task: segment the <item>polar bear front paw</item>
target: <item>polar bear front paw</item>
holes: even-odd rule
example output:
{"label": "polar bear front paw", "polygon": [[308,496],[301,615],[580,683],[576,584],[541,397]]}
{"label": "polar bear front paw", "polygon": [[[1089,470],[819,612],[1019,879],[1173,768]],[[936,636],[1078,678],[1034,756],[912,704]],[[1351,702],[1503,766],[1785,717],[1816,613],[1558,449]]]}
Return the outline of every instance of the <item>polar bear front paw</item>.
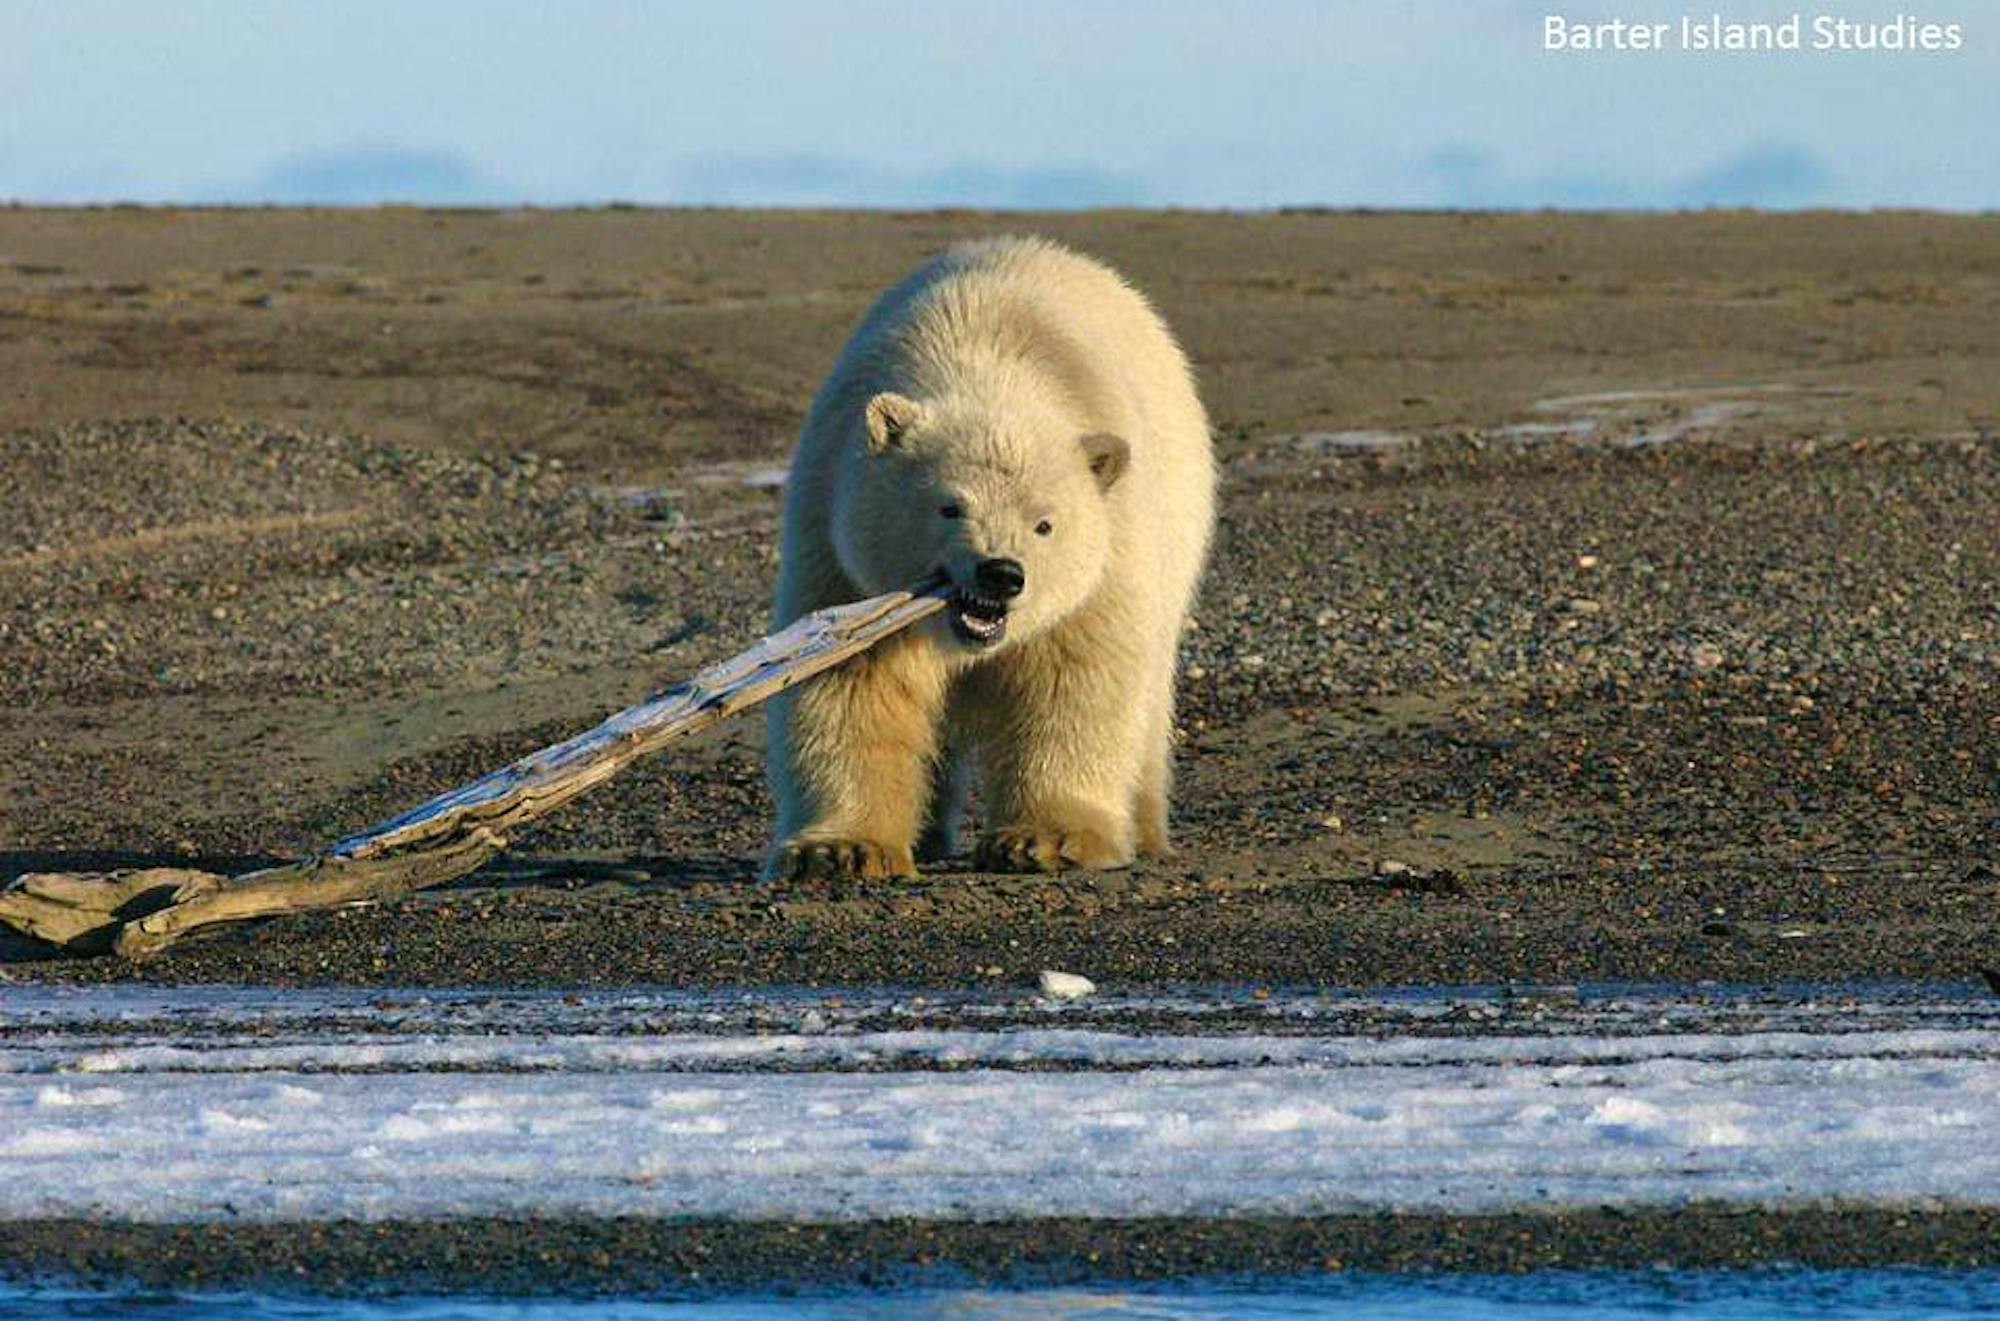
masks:
{"label": "polar bear front paw", "polygon": [[1103,831],[1086,825],[1024,823],[997,829],[981,839],[975,855],[975,865],[982,871],[1031,871],[1054,872],[1072,869],[1115,870],[1131,864],[1130,850],[1122,849]]}
{"label": "polar bear front paw", "polygon": [[773,878],[784,880],[853,877],[874,879],[917,875],[911,848],[866,839],[832,836],[800,836],[787,841],[779,850],[770,869]]}

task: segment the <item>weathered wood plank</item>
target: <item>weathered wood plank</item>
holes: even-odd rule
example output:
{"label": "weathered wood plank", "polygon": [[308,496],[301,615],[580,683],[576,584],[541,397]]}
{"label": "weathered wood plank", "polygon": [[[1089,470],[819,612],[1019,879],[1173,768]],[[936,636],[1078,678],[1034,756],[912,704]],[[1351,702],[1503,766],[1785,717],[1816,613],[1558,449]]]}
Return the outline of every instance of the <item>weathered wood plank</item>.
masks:
{"label": "weathered wood plank", "polygon": [[0,892],[0,924],[83,953],[110,947],[135,959],[157,953],[192,931],[211,925],[391,898],[461,877],[504,848],[512,833],[669,743],[724,720],[883,641],[944,607],[943,590],[926,585],[814,613],[657,697],[619,712],[587,730],[346,838],[299,862],[228,877],[180,868],[100,873],[42,873],[20,876]]}

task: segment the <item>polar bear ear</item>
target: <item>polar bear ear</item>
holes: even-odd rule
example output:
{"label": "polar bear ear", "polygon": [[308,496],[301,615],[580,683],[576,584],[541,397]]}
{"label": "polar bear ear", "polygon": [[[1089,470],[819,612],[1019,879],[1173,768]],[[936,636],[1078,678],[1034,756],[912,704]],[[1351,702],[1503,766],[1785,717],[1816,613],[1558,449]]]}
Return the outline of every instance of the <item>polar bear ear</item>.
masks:
{"label": "polar bear ear", "polygon": [[1123,438],[1109,433],[1092,433],[1082,437],[1081,444],[1091,471],[1101,490],[1109,490],[1123,475],[1129,464],[1129,446]]}
{"label": "polar bear ear", "polygon": [[866,404],[865,417],[870,449],[878,453],[900,447],[906,433],[917,421],[921,413],[921,406],[911,399],[892,392],[875,394]]}

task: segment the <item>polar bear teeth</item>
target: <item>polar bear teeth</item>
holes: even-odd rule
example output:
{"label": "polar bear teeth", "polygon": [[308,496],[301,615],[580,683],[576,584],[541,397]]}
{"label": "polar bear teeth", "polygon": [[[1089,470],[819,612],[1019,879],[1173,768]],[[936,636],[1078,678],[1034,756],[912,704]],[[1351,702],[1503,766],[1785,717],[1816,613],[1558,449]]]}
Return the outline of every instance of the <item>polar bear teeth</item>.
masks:
{"label": "polar bear teeth", "polygon": [[990,644],[998,641],[1005,632],[1007,609],[1006,603],[971,593],[962,592],[957,596],[951,618],[956,631],[967,640],[983,644]]}

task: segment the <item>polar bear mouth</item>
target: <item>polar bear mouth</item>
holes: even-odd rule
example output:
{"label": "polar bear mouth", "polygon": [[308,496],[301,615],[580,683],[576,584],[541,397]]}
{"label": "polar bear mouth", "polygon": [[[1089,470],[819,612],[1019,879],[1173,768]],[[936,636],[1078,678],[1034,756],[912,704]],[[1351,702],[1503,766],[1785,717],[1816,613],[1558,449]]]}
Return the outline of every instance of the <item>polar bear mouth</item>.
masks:
{"label": "polar bear mouth", "polygon": [[948,616],[954,632],[964,641],[977,646],[990,646],[998,643],[1005,634],[1008,608],[1006,602],[962,589],[953,597]]}

